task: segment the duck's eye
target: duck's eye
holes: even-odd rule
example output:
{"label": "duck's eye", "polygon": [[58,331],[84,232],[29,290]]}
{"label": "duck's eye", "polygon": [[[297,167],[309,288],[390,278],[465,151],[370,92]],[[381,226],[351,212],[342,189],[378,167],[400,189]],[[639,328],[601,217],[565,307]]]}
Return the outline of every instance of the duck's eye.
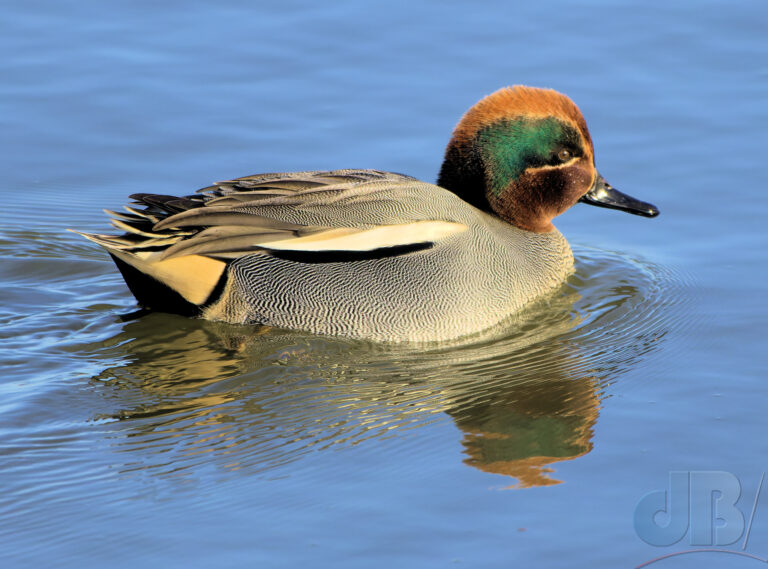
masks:
{"label": "duck's eye", "polygon": [[573,154],[569,150],[565,149],[561,149],[558,153],[557,155],[558,159],[562,162],[566,162],[570,160],[572,158]]}

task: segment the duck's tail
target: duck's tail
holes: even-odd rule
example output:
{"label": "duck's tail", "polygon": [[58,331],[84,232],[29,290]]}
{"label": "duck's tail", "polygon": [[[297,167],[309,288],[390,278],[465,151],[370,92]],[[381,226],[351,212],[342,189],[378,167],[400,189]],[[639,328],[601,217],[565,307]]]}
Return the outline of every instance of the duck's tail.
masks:
{"label": "duck's tail", "polygon": [[91,234],[69,229],[106,249],[115,262],[131,291],[141,305],[150,308],[189,315],[199,314],[201,308],[215,295],[223,279],[227,261],[194,254],[167,258],[164,254],[168,248],[196,232],[170,228],[159,232],[153,227],[163,219],[178,212],[197,207],[203,203],[186,198],[140,194],[136,194],[130,197],[149,207],[142,210],[126,205],[127,214],[105,210],[111,217],[111,225],[126,232],[122,235]]}

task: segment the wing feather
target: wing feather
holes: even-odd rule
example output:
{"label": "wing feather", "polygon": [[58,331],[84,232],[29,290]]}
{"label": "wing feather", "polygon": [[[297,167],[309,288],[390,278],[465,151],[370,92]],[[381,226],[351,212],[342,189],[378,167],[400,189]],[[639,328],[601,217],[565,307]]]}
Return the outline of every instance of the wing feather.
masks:
{"label": "wing feather", "polygon": [[153,226],[155,231],[169,228],[192,227],[203,227],[224,225],[247,226],[287,231],[300,230],[303,226],[259,215],[235,211],[229,207],[214,207],[198,208],[167,217]]}
{"label": "wing feather", "polygon": [[125,207],[126,213],[107,211],[114,226],[126,233],[120,235],[80,234],[106,249],[117,258],[179,293],[187,301],[199,305],[207,300],[220,281],[229,262],[245,255],[271,255],[302,262],[339,262],[408,254],[430,248],[436,242],[464,232],[469,226],[451,217],[450,207],[434,208],[431,204],[441,202],[443,190],[404,175],[372,170],[338,170],[281,174],[269,173],[220,182],[187,196],[141,193],[130,195],[136,203]]}

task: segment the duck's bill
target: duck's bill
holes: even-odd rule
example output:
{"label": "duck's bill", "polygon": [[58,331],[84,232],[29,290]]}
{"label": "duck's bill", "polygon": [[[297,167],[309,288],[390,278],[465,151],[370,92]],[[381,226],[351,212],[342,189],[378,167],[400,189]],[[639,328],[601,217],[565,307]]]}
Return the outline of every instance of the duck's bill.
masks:
{"label": "duck's bill", "polygon": [[599,173],[593,186],[579,201],[585,203],[601,207],[622,210],[637,215],[648,217],[656,217],[659,213],[658,208],[652,204],[638,200],[613,188]]}

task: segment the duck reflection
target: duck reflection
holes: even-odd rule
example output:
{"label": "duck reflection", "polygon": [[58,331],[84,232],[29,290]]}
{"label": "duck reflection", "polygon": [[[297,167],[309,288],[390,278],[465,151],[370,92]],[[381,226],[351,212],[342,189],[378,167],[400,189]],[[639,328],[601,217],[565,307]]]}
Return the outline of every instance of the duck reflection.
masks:
{"label": "duck reflection", "polygon": [[578,291],[584,284],[573,280],[559,295],[531,308],[501,329],[461,344],[420,347],[388,346],[274,330],[243,327],[153,313],[125,324],[121,332],[103,345],[115,363],[93,378],[108,410],[96,418],[112,425],[116,449],[134,455],[124,461],[123,469],[150,468],[155,474],[191,471],[205,463],[233,470],[269,471],[297,459],[308,452],[395,434],[450,418],[463,434],[464,463],[480,470],[516,479],[515,488],[559,484],[552,476],[554,463],[583,456],[592,450],[593,429],[599,413],[602,388],[655,345],[664,328],[658,321],[644,329],[639,325],[612,337],[610,353],[601,348],[608,320],[630,316],[643,293],[635,286],[620,282],[601,297],[600,306],[586,306]]}
{"label": "duck reflection", "polygon": [[556,484],[561,481],[547,476],[554,471],[549,465],[555,462],[577,458],[591,451],[594,424],[597,419],[600,401],[597,389],[599,382],[590,377],[568,379],[551,375],[543,381],[520,385],[517,389],[499,390],[493,400],[449,411],[464,434],[463,445],[468,456],[465,463],[484,471],[516,478],[520,488]]}

